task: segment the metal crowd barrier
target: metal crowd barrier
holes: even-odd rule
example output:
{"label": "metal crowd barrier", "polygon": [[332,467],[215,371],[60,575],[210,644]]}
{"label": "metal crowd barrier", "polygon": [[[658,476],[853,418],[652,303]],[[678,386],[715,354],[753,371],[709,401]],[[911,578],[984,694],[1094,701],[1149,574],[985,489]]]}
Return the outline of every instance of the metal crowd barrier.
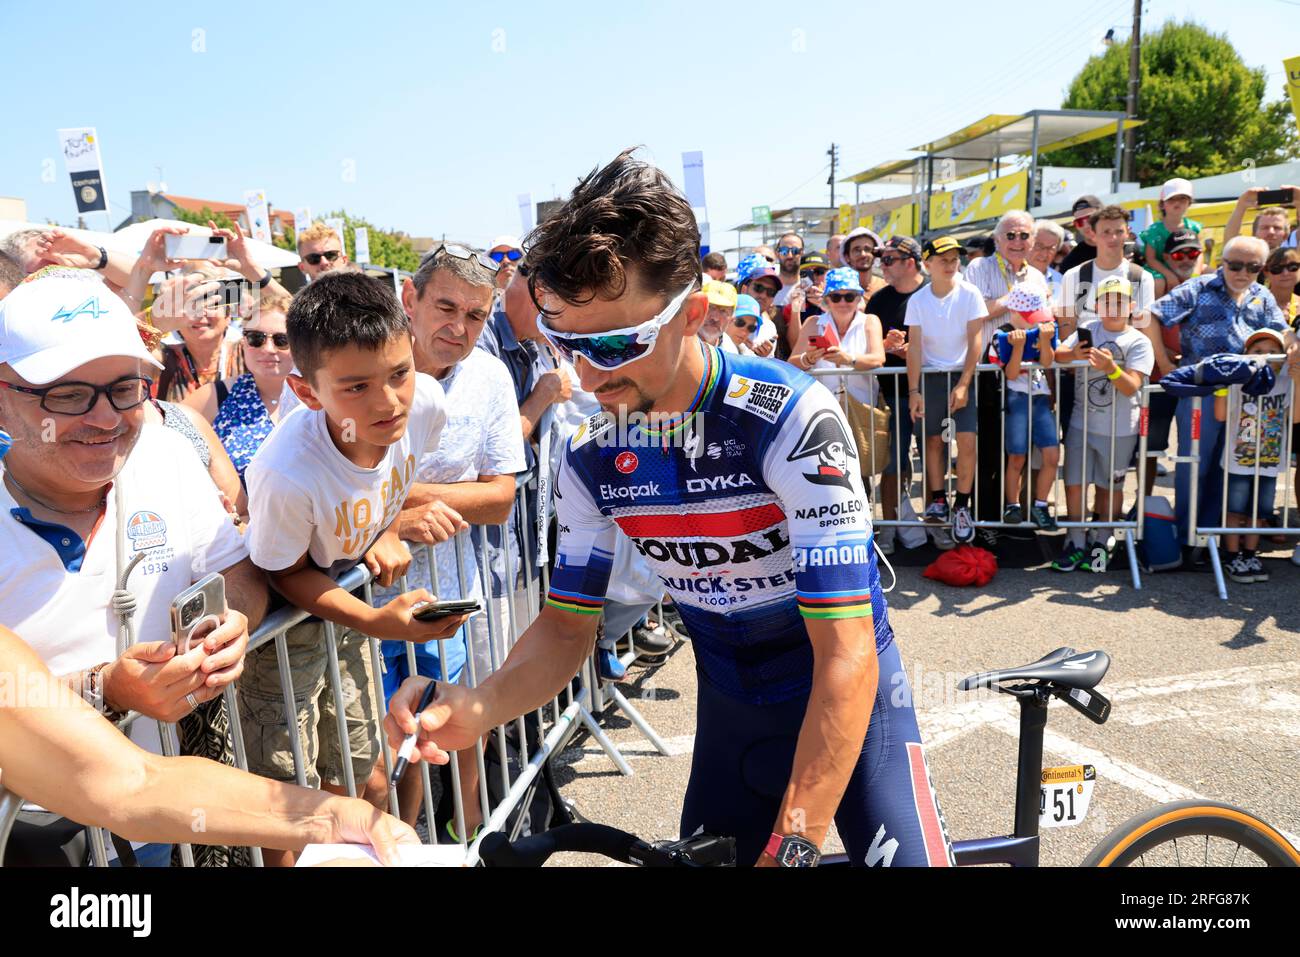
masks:
{"label": "metal crowd barrier", "polygon": [[[489,833],[503,830],[516,810],[530,806],[547,760],[564,749],[578,728],[583,726],[623,776],[632,776],[632,768],[601,728],[596,717],[612,705],[618,707],[662,755],[670,751],[647,721],[615,687],[600,684],[592,651],[572,681],[552,702],[534,712],[541,744],[530,754],[529,736],[522,716],[491,730],[487,736],[496,751],[503,798],[493,807],[489,799],[485,744],[481,738],[472,749],[478,781],[476,798],[483,815],[482,830],[472,842],[466,832],[465,799],[459,763],[454,752],[450,764],[454,826],[469,865],[477,863],[479,842]],[[474,526],[454,538],[459,595],[468,593],[463,561],[467,538],[476,551],[492,671],[496,670],[538,612],[550,579],[545,565],[530,575],[525,563],[532,561],[530,536],[535,534],[525,499],[525,483],[520,481],[513,512],[498,529],[505,554],[490,543],[486,526]],[[286,606],[269,615],[250,637],[247,652],[274,644],[296,781],[306,786],[306,769],[301,740],[297,732],[295,697],[285,632],[310,617],[304,610]],[[326,681],[335,706],[346,791],[352,797],[359,795],[347,730],[337,644],[341,630],[326,620],[324,627],[327,655]],[[248,771],[235,683],[224,688],[236,767]],[[382,692],[383,668],[380,639],[366,637],[373,673],[372,690],[377,721],[386,714]],[[422,777],[424,814],[430,843],[438,843],[441,822],[436,820],[429,764],[417,764]],[[0,861],[13,823],[24,801],[0,788]],[[338,584],[350,591],[362,588],[368,602],[373,604],[371,575],[362,563],[340,577]],[[470,621],[464,627],[466,647],[464,680],[473,688],[488,676],[478,676]],[[93,865],[108,866],[108,842],[102,828],[87,827]],[[174,724],[158,722],[164,756],[179,754]],[[511,780],[506,728],[513,726],[517,740],[519,773]],[[436,594],[442,595],[434,546],[409,546],[424,549]],[[393,757],[380,730],[380,753],[386,783],[391,776]],[[512,522],[518,515],[523,555],[516,575]],[[447,644],[458,637],[437,640],[440,672],[447,660]],[[399,814],[397,790],[389,784],[387,798],[390,813]],[[417,674],[414,644],[408,643],[406,652],[410,675]],[[191,846],[179,845],[183,866],[194,866]],[[638,655],[629,630],[629,649],[621,658],[626,666]],[[499,597],[495,593],[492,571],[498,567],[504,568]],[[527,816],[520,812],[509,834],[517,838]],[[146,717],[132,712],[118,726],[125,731],[134,722]],[[522,578],[524,608],[516,599],[514,584]],[[249,849],[254,866],[263,865],[260,848]],[[403,577],[400,590],[409,591],[409,582]]]}
{"label": "metal crowd barrier", "polygon": [[[1292,456],[1297,450],[1293,448],[1294,418],[1298,396],[1295,381],[1288,376],[1284,365],[1278,376],[1287,376],[1286,401],[1274,410],[1280,419],[1278,445],[1274,451],[1263,445],[1266,431],[1273,432],[1261,422],[1260,397],[1245,396],[1240,385],[1230,386],[1225,421],[1221,422],[1223,452],[1214,467],[1221,485],[1217,524],[1201,525],[1202,478],[1200,471],[1202,432],[1201,424],[1207,415],[1217,417],[1212,396],[1182,399],[1193,403],[1190,453],[1185,460],[1189,463],[1188,545],[1207,547],[1218,595],[1223,600],[1229,599],[1219,546],[1221,537],[1231,535],[1259,534],[1261,538],[1275,536],[1300,537],[1300,527],[1291,526],[1291,502],[1294,494]],[[1241,438],[1246,447],[1241,449],[1254,462],[1248,473],[1251,483],[1250,514],[1242,517],[1253,525],[1229,526],[1229,480],[1236,413],[1252,398],[1256,403],[1254,435]],[[1263,458],[1276,458],[1276,475],[1273,501],[1261,501],[1260,482],[1265,468]],[[1259,525],[1261,509],[1274,512],[1279,493],[1281,497],[1281,520],[1278,526]],[[1287,357],[1281,354],[1259,358],[1274,362],[1285,362]]]}
{"label": "metal crowd barrier", "polygon": [[[874,524],[878,528],[920,527],[928,531],[952,525],[929,523],[922,518],[929,492],[926,486],[927,446],[924,416],[912,424],[916,448],[898,449],[899,465],[894,483],[893,519],[885,517],[881,491],[874,487],[888,462],[879,462],[876,445],[873,441],[866,457],[874,478],[868,483]],[[1006,436],[1007,380],[1002,365],[980,363],[970,385],[967,404],[977,409],[979,373],[998,372],[1000,385],[1000,421],[997,519],[978,516],[983,469],[976,465],[971,492],[971,508],[974,528],[1037,530],[1024,509],[1025,520],[1017,525],[1003,521],[1007,503],[1005,483],[1007,460]],[[1081,490],[1083,507],[1080,519],[1070,520],[1061,507],[1055,512],[1058,528],[1109,532],[1123,541],[1134,590],[1141,590],[1140,566],[1136,551],[1147,463],[1144,455],[1137,455],[1138,510],[1133,520],[1124,517],[1125,512],[1109,517],[1088,518],[1088,483]],[[890,410],[891,439],[884,453],[889,458],[902,433],[903,415],[908,417],[906,367],[890,366],[871,370],[841,369],[814,369],[809,373],[818,378],[870,378],[876,382],[874,406],[881,398],[880,382],[887,376],[902,377],[894,393],[899,399]],[[1059,505],[1065,503],[1065,438],[1061,430],[1061,374],[1083,369],[1083,389],[1099,376],[1086,361],[1058,362],[1046,368],[1036,363],[1021,363],[1024,371],[1040,370],[1054,377],[1054,420],[1061,456],[1050,499]],[[1028,499],[1032,504],[1037,473],[1033,433],[1033,404],[1053,399],[1030,392],[1026,460],[1022,475]],[[950,504],[956,484],[955,455],[956,434],[949,416],[945,416],[943,476]],[[1115,461],[1118,404],[1111,402],[1108,430],[1109,456],[1113,471],[1128,470],[1127,461],[1120,467]],[[930,376],[947,376],[950,391],[961,372],[923,367],[921,389]],[[1081,423],[1087,455],[1089,403],[1084,402]],[[902,519],[904,498],[909,500],[916,519]],[[840,389],[841,402],[847,407],[848,390]],[[902,474],[906,470],[910,475],[906,495]],[[919,492],[911,490],[919,481]]]}

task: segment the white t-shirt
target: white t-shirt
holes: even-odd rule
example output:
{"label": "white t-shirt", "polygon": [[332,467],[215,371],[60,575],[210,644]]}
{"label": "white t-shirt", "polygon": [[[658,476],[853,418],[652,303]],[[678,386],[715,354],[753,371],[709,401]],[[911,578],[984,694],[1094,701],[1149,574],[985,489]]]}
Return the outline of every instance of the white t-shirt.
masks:
{"label": "white t-shirt", "polygon": [[[69,571],[54,547],[39,536],[14,514],[20,508],[5,486],[0,485],[0,601],[3,623],[28,643],[55,675],[74,673],[117,658],[118,621],[109,604],[116,585],[117,496],[125,495],[127,558],[145,554],[126,582],[138,602],[133,625],[137,643],[171,639],[170,603],[177,594],[207,574],[226,570],[248,556],[244,542],[221,503],[216,489],[187,439],[161,425],[146,425],[108,494],[105,515],[82,556],[79,570]],[[156,753],[159,749],[157,727],[153,721],[137,721],[133,726],[133,740]],[[75,545],[70,534],[59,542]]]}
{"label": "white t-shirt", "polygon": [[1257,455],[1259,460],[1259,476],[1274,477],[1278,475],[1282,449],[1285,443],[1285,431],[1290,425],[1288,402],[1289,379],[1284,370],[1277,378],[1274,388],[1264,396],[1244,396],[1240,389],[1232,389],[1229,395],[1226,422],[1229,427],[1225,440],[1228,444],[1228,470],[1230,474],[1251,476],[1255,475]]}
{"label": "white t-shirt", "polygon": [[[1098,320],[1095,303],[1095,289],[1104,279],[1114,276],[1128,279],[1130,262],[1124,260],[1114,269],[1104,269],[1093,259],[1092,264],[1092,286],[1084,291],[1080,289],[1080,276],[1085,264],[1074,267],[1065,273],[1059,286],[1055,307],[1073,309],[1081,292],[1086,292],[1086,297],[1075,318],[1079,323]],[[1134,327],[1145,321],[1138,318],[1155,302],[1153,276],[1144,269],[1137,269],[1142,275],[1132,304]]]}
{"label": "white t-shirt", "polygon": [[984,298],[975,286],[963,279],[957,278],[951,291],[942,300],[935,295],[932,284],[925,285],[908,299],[904,326],[919,326],[921,330],[921,344],[924,367],[945,370],[961,370],[965,364],[968,344],[968,322],[986,317],[988,313]]}
{"label": "white t-shirt", "polygon": [[285,416],[257,452],[246,472],[250,517],[246,540],[254,563],[271,572],[291,567],[305,552],[316,566],[334,577],[354,566],[398,514],[415,479],[418,457],[436,450],[447,417],[443,389],[434,378],[416,372],[415,395],[404,434],[387,451],[376,468],[357,467],[340,452],[328,432],[325,412],[302,407]]}
{"label": "white t-shirt", "polygon": [[[837,394],[844,389],[857,400],[868,405],[874,405],[876,400],[876,376],[858,373],[816,377],[833,393]],[[848,328],[840,338],[841,349],[847,353],[858,355],[866,353],[868,349],[865,313],[856,312]],[[817,317],[818,335],[825,336],[829,325],[834,321],[829,313],[824,313]],[[844,369],[823,358],[813,365],[813,369]]]}
{"label": "white t-shirt", "polygon": [[[1140,413],[1139,394],[1127,396],[1115,389],[1114,384],[1107,376],[1091,368],[1075,367],[1075,402],[1069,428],[1082,430],[1084,426],[1084,404],[1087,403],[1087,431],[1091,434],[1110,435],[1113,410],[1116,437],[1136,436]],[[1110,352],[1117,366],[1126,372],[1136,371],[1149,378],[1154,366],[1154,352],[1150,341],[1145,334],[1128,326],[1117,333],[1106,330],[1099,319],[1081,324],[1080,328],[1091,330],[1093,349],[1103,349]],[[1077,331],[1062,344],[1066,348],[1074,348],[1078,341]]]}
{"label": "white t-shirt", "polygon": [[783,278],[778,275],[783,285],[776,295],[773,300],[773,305],[778,308],[785,306],[788,302],[793,289],[799,284],[799,279],[797,276],[791,283],[786,284]]}
{"label": "white t-shirt", "polygon": [[[438,382],[445,392],[447,418],[435,451],[425,453],[417,459],[416,483],[447,484],[476,481],[481,475],[513,475],[526,469],[521,423],[512,380],[503,362],[477,347]],[[412,562],[407,574],[410,588],[426,588],[440,598],[482,597],[480,572],[471,539],[462,540],[462,568],[467,586],[466,594],[461,596],[455,558],[455,542],[446,542],[433,546],[438,577],[431,575],[427,549],[411,544]],[[376,603],[386,602],[401,592],[400,587],[374,588]]]}

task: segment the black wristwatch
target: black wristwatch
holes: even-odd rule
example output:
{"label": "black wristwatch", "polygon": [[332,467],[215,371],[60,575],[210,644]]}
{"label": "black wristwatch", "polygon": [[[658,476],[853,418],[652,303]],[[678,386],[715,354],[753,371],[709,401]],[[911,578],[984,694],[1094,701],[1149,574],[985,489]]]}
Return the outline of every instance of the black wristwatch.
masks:
{"label": "black wristwatch", "polygon": [[104,270],[108,263],[108,254],[105,248],[101,246],[97,247],[100,253],[100,259],[98,264],[93,268],[96,270]]}
{"label": "black wristwatch", "polygon": [[259,279],[258,284],[259,289],[264,289],[269,285],[272,280],[272,273],[268,268]]}
{"label": "black wristwatch", "polygon": [[764,851],[774,858],[780,867],[816,867],[820,860],[820,852],[816,845],[799,835],[781,835],[773,832]]}

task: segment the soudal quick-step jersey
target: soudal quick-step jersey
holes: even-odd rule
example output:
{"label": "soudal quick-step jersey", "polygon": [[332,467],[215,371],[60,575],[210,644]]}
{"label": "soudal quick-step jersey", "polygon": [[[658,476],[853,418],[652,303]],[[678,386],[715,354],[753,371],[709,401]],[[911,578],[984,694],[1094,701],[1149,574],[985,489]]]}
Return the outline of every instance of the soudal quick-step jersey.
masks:
{"label": "soudal quick-step jersey", "polygon": [[813,657],[804,618],[873,617],[876,648],[883,651],[892,641],[872,543],[871,520],[856,453],[842,411],[827,388],[786,363],[704,347],[707,369],[689,410],[669,428],[657,432],[602,411],[585,421],[570,440],[559,472],[555,496],[560,545],[547,603],[572,613],[599,614],[606,593],[617,533],[620,528],[648,561],[674,599],[693,640],[697,662],[706,680],[723,693],[755,703],[783,702],[811,688]]}

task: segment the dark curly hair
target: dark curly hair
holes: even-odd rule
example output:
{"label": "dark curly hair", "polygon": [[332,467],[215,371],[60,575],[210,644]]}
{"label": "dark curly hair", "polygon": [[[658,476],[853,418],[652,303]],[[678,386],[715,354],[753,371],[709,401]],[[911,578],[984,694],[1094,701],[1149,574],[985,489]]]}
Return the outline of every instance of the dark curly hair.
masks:
{"label": "dark curly hair", "polygon": [[311,382],[324,362],[327,353],[348,346],[356,346],[376,352],[394,338],[410,336],[409,321],[390,283],[358,272],[335,270],[318,277],[294,296],[287,311],[286,328],[292,358],[302,376]]}
{"label": "dark curly hair", "polygon": [[561,209],[531,232],[525,241],[528,287],[535,301],[542,302],[542,289],[568,304],[583,305],[598,297],[615,299],[627,292],[629,267],[634,273],[638,287],[647,292],[674,295],[690,282],[700,282],[700,234],[689,202],[661,170],[633,156],[635,148],[625,150],[604,167],[583,177]]}

